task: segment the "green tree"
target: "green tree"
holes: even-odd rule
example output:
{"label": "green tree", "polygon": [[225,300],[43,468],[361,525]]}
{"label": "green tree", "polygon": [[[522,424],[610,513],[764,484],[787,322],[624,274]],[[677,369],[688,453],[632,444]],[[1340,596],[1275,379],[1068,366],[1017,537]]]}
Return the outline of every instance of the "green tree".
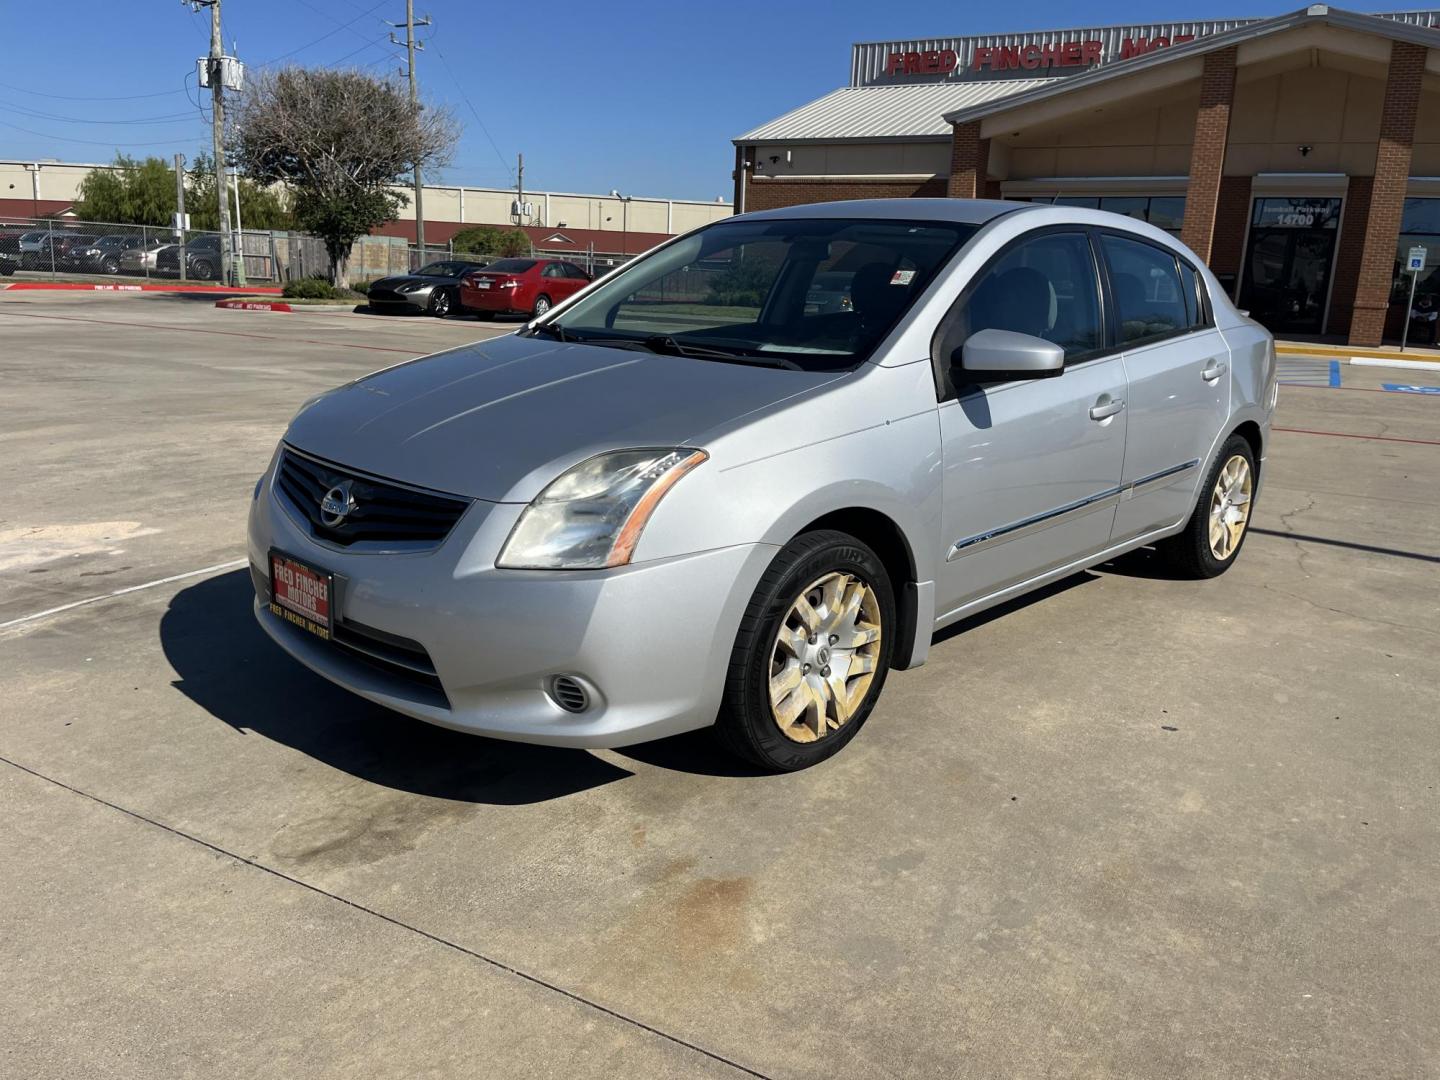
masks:
{"label": "green tree", "polygon": [[513,256],[528,254],[531,248],[530,239],[524,231],[517,228],[503,229],[492,226],[482,225],[469,227],[456,233],[452,239],[452,248],[456,253]]}
{"label": "green tree", "polygon": [[[290,229],[294,227],[294,218],[284,189],[277,185],[263,187],[242,175],[239,180],[241,226],[246,230]],[[218,209],[215,191],[215,176],[212,156],[202,153],[196,157],[188,175],[186,190],[186,206],[193,229],[218,230]],[[234,193],[231,187],[228,193],[233,228]]]}
{"label": "green tree", "polygon": [[94,169],[80,183],[80,196],[75,205],[76,215],[85,220],[107,223],[168,226],[176,209],[175,178],[173,168],[160,158],[152,157],[141,161],[118,153],[112,168]]}
{"label": "green tree", "polygon": [[333,284],[347,287],[350,252],[355,240],[395,217],[408,200],[396,190],[416,165],[426,167],[447,163],[458,134],[454,122],[444,109],[412,107],[406,90],[396,81],[376,79],[360,71],[290,68],[253,74],[235,112],[235,155],[245,171],[261,184],[283,184],[292,194],[292,208],[297,225],[323,239],[331,260]]}

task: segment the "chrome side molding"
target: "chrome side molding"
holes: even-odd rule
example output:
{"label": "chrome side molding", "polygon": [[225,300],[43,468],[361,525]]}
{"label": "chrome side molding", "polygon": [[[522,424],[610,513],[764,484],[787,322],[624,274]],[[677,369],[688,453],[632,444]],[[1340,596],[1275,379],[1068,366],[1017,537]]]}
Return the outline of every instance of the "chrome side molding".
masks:
{"label": "chrome side molding", "polygon": [[1129,499],[1163,481],[1172,481],[1201,464],[1197,458],[1042,513],[983,533],[957,540],[951,547],[946,557],[947,562],[968,554],[1044,530],[1053,526],[1117,504],[1121,499]]}

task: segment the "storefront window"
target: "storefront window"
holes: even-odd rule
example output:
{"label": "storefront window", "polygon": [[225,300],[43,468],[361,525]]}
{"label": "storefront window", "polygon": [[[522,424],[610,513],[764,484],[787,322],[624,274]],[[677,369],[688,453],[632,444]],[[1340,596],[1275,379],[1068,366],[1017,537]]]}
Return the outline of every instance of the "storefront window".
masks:
{"label": "storefront window", "polygon": [[1184,196],[1149,197],[1141,196],[1026,196],[1024,201],[1103,210],[1146,221],[1178,238],[1182,228],[1185,203]]}
{"label": "storefront window", "polygon": [[1404,203],[1401,230],[1397,243],[1392,281],[1391,302],[1402,304],[1408,300],[1412,275],[1407,271],[1409,249],[1422,246],[1426,250],[1425,265],[1416,282],[1416,302],[1428,296],[1432,305],[1440,306],[1440,198],[1407,198]]}

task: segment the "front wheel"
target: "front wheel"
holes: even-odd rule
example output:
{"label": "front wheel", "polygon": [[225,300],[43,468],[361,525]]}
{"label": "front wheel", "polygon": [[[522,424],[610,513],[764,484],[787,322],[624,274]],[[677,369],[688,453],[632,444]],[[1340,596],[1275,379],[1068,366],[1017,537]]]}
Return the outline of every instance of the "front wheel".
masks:
{"label": "front wheel", "polygon": [[451,314],[453,303],[453,297],[450,289],[433,289],[428,306],[429,314],[437,318],[446,318]]}
{"label": "front wheel", "polygon": [[115,275],[119,273],[120,269],[119,260],[113,257],[107,257],[102,261],[101,268],[102,272],[108,275]]}
{"label": "front wheel", "polygon": [[191,271],[193,277],[200,280],[210,280],[214,275],[214,269],[212,265],[208,260],[200,259],[193,264]]}
{"label": "front wheel", "polygon": [[892,584],[880,560],[866,544],[843,532],[823,530],[800,535],[779,552],[762,578],[744,614],[730,660],[724,698],[717,722],[719,735],[732,751],[773,772],[795,771],[815,765],[838,752],[857,734],[877,700],[889,669],[896,632],[896,611]]}
{"label": "front wheel", "polygon": [[1232,435],[1223,446],[1201,487],[1196,506],[1184,531],[1157,544],[1158,551],[1182,577],[1211,578],[1225,572],[1234,562],[1245,539],[1251,512],[1256,473],[1254,455],[1249,443],[1242,436]]}

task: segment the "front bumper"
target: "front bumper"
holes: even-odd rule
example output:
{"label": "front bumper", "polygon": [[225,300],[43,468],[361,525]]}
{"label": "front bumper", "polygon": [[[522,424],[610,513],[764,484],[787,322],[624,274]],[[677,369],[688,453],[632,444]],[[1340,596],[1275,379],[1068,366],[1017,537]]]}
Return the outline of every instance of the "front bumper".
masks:
{"label": "front bumper", "polygon": [[425,288],[414,292],[404,293],[387,291],[378,295],[374,294],[367,295],[367,306],[376,311],[399,312],[405,311],[422,312],[427,310],[431,294],[431,288]]}
{"label": "front bumper", "polygon": [[[523,506],[474,502],[442,545],[427,552],[359,552],[319,542],[271,487],[268,475],[251,507],[248,550],[257,596],[254,611],[263,628],[288,653],[321,675],[369,700],[436,725],[504,739],[570,747],[618,747],[656,739],[714,723],[740,615],[776,549],[765,545],[736,546],[605,571],[578,572],[498,570],[494,560]],[[423,651],[396,656],[423,656],[434,669],[427,679],[312,635],[272,614],[268,605],[268,553],[274,547],[335,574],[335,625],[391,641],[405,641]],[[587,689],[591,704],[579,714],[565,711],[548,694],[551,677],[568,674]]]}

